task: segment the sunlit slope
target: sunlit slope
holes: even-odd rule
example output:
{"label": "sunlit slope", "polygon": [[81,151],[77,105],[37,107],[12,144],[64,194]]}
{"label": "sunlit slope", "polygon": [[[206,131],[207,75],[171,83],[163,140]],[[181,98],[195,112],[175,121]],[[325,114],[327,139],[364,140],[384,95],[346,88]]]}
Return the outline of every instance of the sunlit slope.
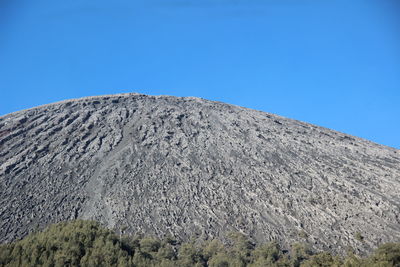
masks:
{"label": "sunlit slope", "polygon": [[202,99],[127,94],[113,96],[95,97],[61,102],[10,114],[0,118],[0,241],[5,242],[20,238],[39,226],[58,221],[79,218],[97,220],[113,228],[158,235],[171,234],[183,240],[195,235],[202,237],[222,237],[231,230],[244,232],[258,241],[277,240],[284,245],[297,241],[306,241],[316,248],[325,248],[343,252],[349,245],[366,252],[380,243],[400,240],[400,151],[324,128],[262,112]]}

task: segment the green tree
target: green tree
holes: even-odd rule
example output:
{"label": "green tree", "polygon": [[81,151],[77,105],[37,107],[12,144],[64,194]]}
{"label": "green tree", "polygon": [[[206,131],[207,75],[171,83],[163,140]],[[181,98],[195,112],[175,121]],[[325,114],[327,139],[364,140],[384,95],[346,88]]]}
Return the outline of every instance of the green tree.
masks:
{"label": "green tree", "polygon": [[335,257],[330,254],[331,253],[326,252],[322,252],[312,256],[307,260],[306,260],[301,263],[301,267],[338,267],[343,265],[343,263],[340,259],[339,257]]}
{"label": "green tree", "polygon": [[182,244],[180,248],[179,249],[178,258],[178,262],[179,266],[205,266],[205,261],[202,254],[198,248],[194,245],[194,242],[190,242],[188,243]]}
{"label": "green tree", "polygon": [[311,257],[312,253],[310,249],[307,245],[298,243],[294,243],[291,247],[291,251],[290,254],[291,258],[291,262],[294,267],[296,267],[300,266],[301,262],[307,260]]}
{"label": "green tree", "polygon": [[387,243],[385,244],[380,246],[373,254],[369,259],[369,263],[370,262],[376,266],[400,266],[400,243]]}
{"label": "green tree", "polygon": [[250,263],[252,262],[252,250],[253,250],[255,246],[254,245],[244,234],[236,232],[233,232],[229,233],[228,238],[233,242],[231,249],[230,248],[229,253],[236,261],[235,265],[240,266],[245,266]]}

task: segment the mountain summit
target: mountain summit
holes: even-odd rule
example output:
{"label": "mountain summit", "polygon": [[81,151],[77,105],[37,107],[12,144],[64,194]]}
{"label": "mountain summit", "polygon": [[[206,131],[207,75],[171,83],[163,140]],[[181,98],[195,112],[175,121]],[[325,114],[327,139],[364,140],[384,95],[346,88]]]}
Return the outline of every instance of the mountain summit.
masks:
{"label": "mountain summit", "polygon": [[256,241],[278,240],[284,246],[296,241],[307,242],[316,249],[327,249],[343,253],[349,246],[367,252],[381,243],[400,240],[400,151],[328,129],[267,113],[227,104],[189,97],[151,96],[136,94],[124,94],[70,100],[17,112],[0,117],[0,242],[9,242],[22,237],[37,228],[55,222],[78,218],[95,220],[124,233],[143,233],[161,236],[170,235],[186,240],[193,236],[205,238],[222,237],[231,231],[239,231],[248,235]]}

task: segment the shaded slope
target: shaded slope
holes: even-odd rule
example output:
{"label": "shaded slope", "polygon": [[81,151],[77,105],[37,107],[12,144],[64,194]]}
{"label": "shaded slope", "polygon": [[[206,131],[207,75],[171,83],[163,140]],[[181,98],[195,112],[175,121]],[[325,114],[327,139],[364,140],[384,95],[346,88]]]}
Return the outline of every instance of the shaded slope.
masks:
{"label": "shaded slope", "polygon": [[[159,235],[170,233],[184,239],[194,235],[206,237],[222,237],[226,231],[239,230],[260,241],[266,238],[278,240],[285,244],[298,240],[305,236],[314,247],[343,251],[350,245],[363,251],[368,250],[380,243],[400,240],[400,151],[327,129],[265,113],[230,105],[195,98],[157,97],[132,94],[87,98],[62,102],[10,114],[0,118],[0,241],[10,241],[23,236],[37,226],[62,220],[81,218],[98,220],[113,228]],[[355,239],[357,232],[364,237],[363,243]]]}

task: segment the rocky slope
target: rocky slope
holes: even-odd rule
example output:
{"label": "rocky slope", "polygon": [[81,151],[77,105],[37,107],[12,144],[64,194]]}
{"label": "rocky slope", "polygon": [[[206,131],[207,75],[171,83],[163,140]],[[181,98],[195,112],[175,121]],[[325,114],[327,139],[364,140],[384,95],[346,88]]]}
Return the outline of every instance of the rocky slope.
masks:
{"label": "rocky slope", "polygon": [[0,118],[0,242],[8,242],[22,237],[32,230],[50,223],[77,218],[94,219],[126,233],[140,232],[162,236],[168,233],[185,240],[194,235],[206,238],[223,236],[227,232],[234,230],[248,234],[256,241],[278,240],[284,245],[297,241],[307,242],[317,249],[323,248],[343,253],[349,245],[361,251],[367,251],[384,242],[400,240],[400,151],[324,128],[262,112],[203,99],[125,94],[65,101],[9,114]]}

